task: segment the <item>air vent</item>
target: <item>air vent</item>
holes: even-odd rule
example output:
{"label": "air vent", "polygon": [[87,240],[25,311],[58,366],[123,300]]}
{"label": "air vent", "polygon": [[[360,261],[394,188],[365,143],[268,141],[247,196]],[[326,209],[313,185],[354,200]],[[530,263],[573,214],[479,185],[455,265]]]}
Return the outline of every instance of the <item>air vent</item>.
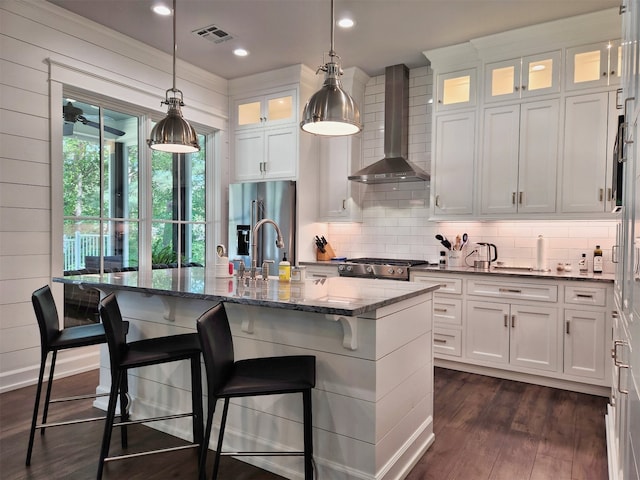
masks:
{"label": "air vent", "polygon": [[211,25],[191,31],[193,34],[217,44],[233,39],[232,35],[215,25]]}

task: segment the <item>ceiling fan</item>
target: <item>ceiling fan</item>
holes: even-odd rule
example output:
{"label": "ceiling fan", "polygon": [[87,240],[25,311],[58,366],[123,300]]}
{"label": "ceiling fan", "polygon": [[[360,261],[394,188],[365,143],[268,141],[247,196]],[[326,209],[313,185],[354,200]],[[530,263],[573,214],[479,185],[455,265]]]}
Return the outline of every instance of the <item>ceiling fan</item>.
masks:
{"label": "ceiling fan", "polygon": [[[65,134],[72,134],[73,132],[72,127],[74,123],[79,121],[81,123],[98,129],[100,128],[100,124],[96,122],[88,120],[83,114],[83,110],[74,106],[71,102],[67,102],[63,107],[63,117],[66,124],[71,124],[71,131],[67,133],[65,128]],[[110,126],[104,125],[104,130],[117,136],[121,136],[125,135],[125,132]]]}

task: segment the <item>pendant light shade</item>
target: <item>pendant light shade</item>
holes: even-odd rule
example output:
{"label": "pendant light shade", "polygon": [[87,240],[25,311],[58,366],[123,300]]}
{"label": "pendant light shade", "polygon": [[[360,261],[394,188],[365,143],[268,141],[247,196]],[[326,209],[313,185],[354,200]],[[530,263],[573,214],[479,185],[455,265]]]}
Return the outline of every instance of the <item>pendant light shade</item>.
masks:
{"label": "pendant light shade", "polygon": [[181,107],[184,105],[182,92],[176,88],[176,53],[177,49],[176,36],[176,0],[173,0],[173,39],[174,43],[173,52],[173,87],[166,91],[165,100],[160,103],[168,105],[168,109],[167,116],[155,125],[151,132],[150,137],[146,142],[151,149],[161,151],[173,153],[193,153],[199,151],[200,148],[195,130],[182,116]]}
{"label": "pendant light shade", "polygon": [[340,136],[356,134],[362,130],[362,126],[359,109],[352,97],[343,89],[339,78],[342,74],[338,56],[334,50],[334,0],[331,0],[331,48],[329,52],[330,61],[317,70],[326,72],[322,88],[312,96],[305,105],[300,125],[302,130],[316,135],[331,136]]}
{"label": "pendant light shade", "polygon": [[200,150],[197,135],[195,129],[183,118],[181,110],[182,100],[176,96],[169,97],[170,90],[168,90],[166,99],[163,103],[169,105],[167,116],[155,125],[147,142],[151,149],[161,151],[175,153],[193,153]]}

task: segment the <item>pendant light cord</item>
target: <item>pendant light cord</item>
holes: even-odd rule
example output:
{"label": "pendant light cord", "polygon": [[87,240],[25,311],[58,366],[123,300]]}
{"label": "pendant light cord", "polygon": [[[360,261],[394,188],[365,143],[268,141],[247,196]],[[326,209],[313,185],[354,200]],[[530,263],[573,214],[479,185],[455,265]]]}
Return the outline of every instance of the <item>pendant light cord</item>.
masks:
{"label": "pendant light cord", "polygon": [[177,45],[176,22],[176,0],[173,0],[173,78],[172,92],[176,92],[176,61]]}
{"label": "pendant light cord", "polygon": [[334,0],[331,0],[331,22],[330,37],[331,35],[330,41],[331,41],[329,54],[330,58],[333,58],[336,54],[335,55],[334,44],[334,29],[335,23],[334,4]]}

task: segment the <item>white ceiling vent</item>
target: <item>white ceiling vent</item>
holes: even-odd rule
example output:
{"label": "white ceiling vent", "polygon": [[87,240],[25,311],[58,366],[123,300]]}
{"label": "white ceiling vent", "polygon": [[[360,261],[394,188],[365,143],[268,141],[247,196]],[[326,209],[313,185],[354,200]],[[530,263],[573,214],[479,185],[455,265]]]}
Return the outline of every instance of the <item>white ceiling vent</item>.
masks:
{"label": "white ceiling vent", "polygon": [[192,31],[193,34],[217,44],[233,39],[232,35],[215,25],[210,25]]}

